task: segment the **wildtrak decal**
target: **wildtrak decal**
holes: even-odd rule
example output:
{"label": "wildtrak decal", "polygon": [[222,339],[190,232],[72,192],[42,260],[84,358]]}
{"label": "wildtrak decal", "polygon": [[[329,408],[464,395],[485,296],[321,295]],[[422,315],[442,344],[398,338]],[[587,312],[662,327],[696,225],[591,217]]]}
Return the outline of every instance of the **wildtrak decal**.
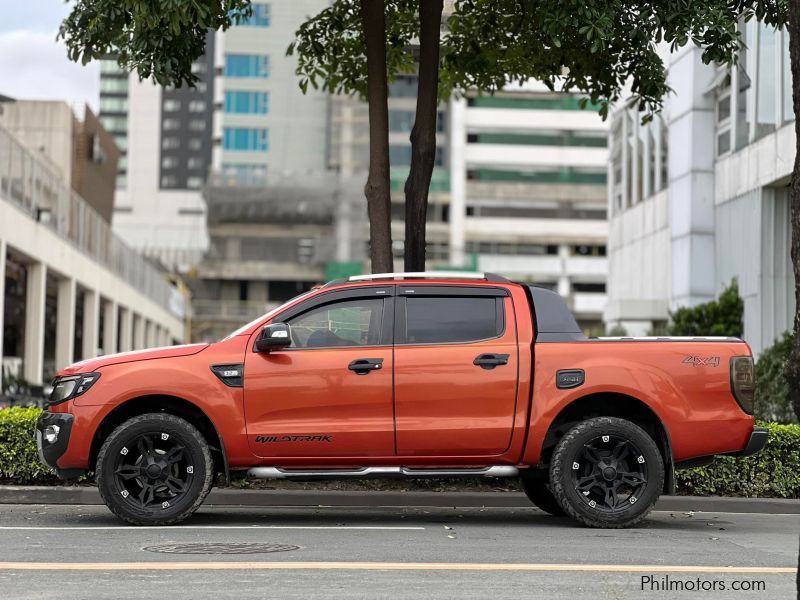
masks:
{"label": "wildtrak decal", "polygon": [[699,366],[705,366],[718,367],[720,364],[720,357],[718,356],[700,357],[702,356],[687,356],[682,362],[686,364],[691,364],[696,367]]}
{"label": "wildtrak decal", "polygon": [[258,435],[255,439],[256,443],[292,442],[332,442],[332,435],[284,435],[276,436],[270,435],[266,436]]}

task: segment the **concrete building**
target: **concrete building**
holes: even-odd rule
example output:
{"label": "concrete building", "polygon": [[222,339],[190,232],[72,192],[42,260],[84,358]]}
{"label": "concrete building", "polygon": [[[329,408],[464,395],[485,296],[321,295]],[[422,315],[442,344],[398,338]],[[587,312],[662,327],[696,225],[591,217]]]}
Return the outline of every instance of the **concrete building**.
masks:
{"label": "concrete building", "polygon": [[[184,339],[184,299],[160,271],[113,235],[107,221],[72,189],[63,172],[38,150],[28,148],[4,126],[0,124],[0,332],[0,350],[4,374],[14,373],[34,384],[40,384],[49,379],[57,369],[79,360],[106,353],[170,344]],[[93,185],[86,172],[84,182],[88,186]]]}
{"label": "concrete building", "polygon": [[751,20],[742,30],[747,48],[741,51],[737,68],[702,64],[698,47],[685,47],[668,58],[668,83],[676,92],[668,97],[662,116],[643,126],[634,107],[624,106],[613,115],[609,191],[609,304],[604,317],[608,326],[621,325],[630,334],[643,334],[668,322],[670,310],[709,301],[736,277],[744,303],[744,336],[757,354],[791,326],[794,313],[793,279],[789,249],[790,244],[788,184],[795,153],[787,34]]}
{"label": "concrete building", "polygon": [[185,271],[200,260],[208,245],[201,189],[205,184],[211,164],[214,80],[214,34],[207,35],[207,53],[193,64],[193,71],[199,79],[195,87],[163,88],[148,80],[140,81],[135,73],[123,73],[112,56],[101,62],[100,113],[101,122],[112,134],[122,152],[118,169],[116,201],[113,220],[114,231],[134,248],[158,261],[168,269]]}
{"label": "concrete building", "polygon": [[328,109],[328,95],[311,89],[305,94],[300,90],[295,72],[296,58],[286,56],[286,51],[297,29],[306,18],[316,14],[328,5],[328,0],[295,0],[291,2],[252,2],[253,15],[249,21],[217,34],[216,48],[217,82],[214,100],[218,109],[215,116],[213,165],[217,175],[217,183],[231,186],[248,185],[301,177],[306,174],[319,172],[326,168]]}
{"label": "concrete building", "polygon": [[447,126],[450,199],[447,223],[442,227],[443,243],[449,246],[449,262],[456,266],[472,266],[482,271],[497,272],[518,280],[549,286],[564,296],[586,330],[598,328],[606,303],[606,203],[607,125],[591,107],[581,111],[578,95],[548,92],[544,86],[533,82],[519,88],[503,90],[490,97],[471,94],[451,101]]}
{"label": "concrete building", "polygon": [[114,200],[115,182],[119,153],[114,139],[103,127],[87,105],[78,108],[79,116],[67,103],[56,101],[15,100],[7,98],[0,98],[0,124],[19,139],[24,145],[39,152],[49,164],[106,222],[110,222]]}
{"label": "concrete building", "polygon": [[193,295],[192,339],[199,341],[214,341],[292,297],[332,277],[325,271],[335,252],[334,222],[337,182],[334,176],[318,174],[312,178],[232,190],[226,186],[208,186],[205,193],[208,210],[208,228],[211,240],[209,254],[188,279]]}

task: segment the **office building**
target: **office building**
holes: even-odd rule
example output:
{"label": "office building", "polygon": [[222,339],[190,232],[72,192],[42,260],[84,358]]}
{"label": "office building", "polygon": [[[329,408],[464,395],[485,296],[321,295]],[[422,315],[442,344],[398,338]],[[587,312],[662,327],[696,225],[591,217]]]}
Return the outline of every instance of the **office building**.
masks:
{"label": "office building", "polygon": [[285,56],[287,48],[294,38],[294,33],[306,18],[316,14],[327,6],[327,0],[296,0],[292,2],[252,2],[253,15],[247,22],[218,33],[215,52],[218,73],[215,96],[217,111],[215,116],[213,165],[217,184],[236,185],[255,185],[300,177],[326,169],[328,106],[328,95],[310,88],[306,95],[300,90],[296,73],[296,57]]}
{"label": "office building", "polygon": [[26,146],[36,151],[58,174],[78,194],[93,208],[104,221],[110,222],[114,200],[115,183],[119,152],[112,136],[104,129],[95,115],[86,105],[71,107],[65,102],[20,100],[3,97],[0,101],[0,124]]}
{"label": "office building", "polygon": [[635,335],[661,329],[675,309],[712,300],[735,278],[744,301],[744,336],[757,354],[792,326],[794,311],[794,284],[791,265],[788,184],[794,163],[795,145],[787,34],[753,21],[742,26],[745,44],[735,68],[703,64],[700,49],[689,45],[668,57],[668,83],[675,92],[667,97],[663,113],[652,122],[642,126],[636,106],[623,105],[612,117],[609,194],[609,302],[605,317],[608,327],[618,326]]}
{"label": "office building", "polygon": [[578,94],[549,92],[543,85],[533,82],[520,87],[509,87],[492,95],[468,94],[450,101],[447,129],[450,201],[447,222],[438,234],[449,249],[449,264],[502,274],[513,279],[550,287],[564,297],[586,331],[597,332],[606,303],[606,200],[607,126],[592,107],[581,110]]}
{"label": "office building", "polygon": [[202,192],[211,166],[214,80],[213,60],[215,35],[208,33],[206,54],[194,63],[192,69],[198,79],[195,87],[163,88],[148,80],[140,81],[135,73],[128,74],[121,71],[113,56],[101,61],[100,121],[113,135],[121,151],[118,173],[116,201],[113,220],[114,231],[133,247],[171,270],[185,271],[199,262],[208,245]]}
{"label": "office building", "polygon": [[[117,238],[106,220],[73,189],[62,168],[38,147],[28,147],[0,122],[0,332],[0,351],[4,378],[16,375],[35,385],[42,385],[59,369],[75,361],[105,354],[179,342],[184,339],[185,299],[157,268]],[[85,169],[81,176],[82,186],[94,187],[93,170]],[[41,130],[42,139],[58,139],[62,134],[59,119],[52,122],[56,129],[50,136]],[[52,115],[61,114],[61,110],[47,112]]]}

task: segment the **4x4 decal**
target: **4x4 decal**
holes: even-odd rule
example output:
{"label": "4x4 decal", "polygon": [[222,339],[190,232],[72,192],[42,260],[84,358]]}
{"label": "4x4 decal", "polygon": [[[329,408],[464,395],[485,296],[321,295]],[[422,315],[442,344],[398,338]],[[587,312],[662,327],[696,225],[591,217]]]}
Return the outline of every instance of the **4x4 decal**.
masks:
{"label": "4x4 decal", "polygon": [[699,366],[703,366],[718,367],[720,364],[720,356],[712,356],[704,357],[695,355],[693,356],[687,356],[682,362],[686,364],[691,364],[696,367]]}

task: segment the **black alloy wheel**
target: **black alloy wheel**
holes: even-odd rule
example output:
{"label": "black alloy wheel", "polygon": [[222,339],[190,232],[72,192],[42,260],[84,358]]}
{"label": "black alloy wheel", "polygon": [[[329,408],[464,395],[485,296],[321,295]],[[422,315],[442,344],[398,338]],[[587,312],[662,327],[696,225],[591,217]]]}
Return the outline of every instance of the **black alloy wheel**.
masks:
{"label": "black alloy wheel", "polygon": [[601,435],[584,444],[572,466],[571,472],[572,480],[576,490],[582,495],[589,506],[601,511],[612,512],[627,504],[636,504],[647,482],[647,464],[642,453],[633,442],[618,435]]}
{"label": "black alloy wheel", "polygon": [[213,463],[207,442],[199,431],[184,419],[166,413],[155,413],[137,416],[123,423],[108,436],[99,453],[97,463],[97,484],[104,502],[120,518],[137,525],[163,525],[177,523],[188,517],[200,506],[210,490],[214,472]]}
{"label": "black alloy wheel", "polygon": [[124,447],[115,457],[114,479],[123,498],[136,503],[141,508],[146,509],[158,505],[165,509],[181,498],[191,486],[194,475],[194,467],[190,462],[186,448],[179,439],[165,432],[140,434],[133,448]]}
{"label": "black alloy wheel", "polygon": [[613,528],[629,527],[641,521],[652,509],[664,486],[665,469],[664,460],[653,438],[635,423],[614,417],[596,417],[577,424],[560,439],[554,450],[550,464],[550,491],[567,515],[582,524],[590,527]]}

